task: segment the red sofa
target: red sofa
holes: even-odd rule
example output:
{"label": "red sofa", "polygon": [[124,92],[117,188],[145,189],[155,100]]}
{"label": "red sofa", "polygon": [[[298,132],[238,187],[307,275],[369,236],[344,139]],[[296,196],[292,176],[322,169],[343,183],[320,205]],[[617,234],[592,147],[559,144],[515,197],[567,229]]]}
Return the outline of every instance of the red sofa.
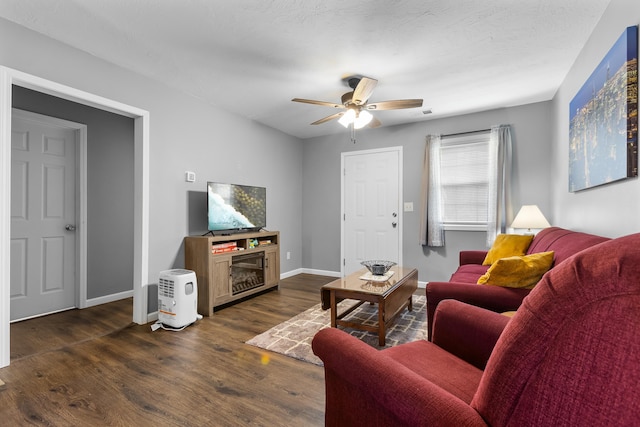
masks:
{"label": "red sofa", "polygon": [[[459,255],[459,267],[452,275],[448,282],[430,282],[426,285],[427,315],[429,328],[428,336],[431,340],[433,322],[435,311],[440,302],[446,299],[453,299],[464,302],[498,312],[514,311],[518,309],[523,300],[532,290],[527,289],[482,285],[477,284],[478,278],[487,272],[489,266],[481,265],[488,251],[461,251]],[[580,251],[611,239],[603,237],[556,227],[550,227],[541,231],[535,236],[528,249],[527,255],[541,252],[554,251],[554,267]]]}
{"label": "red sofa", "polygon": [[324,362],[326,393],[325,425],[330,426],[529,426],[625,426],[638,425],[640,410],[637,388],[640,380],[640,233],[599,244],[579,253],[549,271],[525,299],[511,320],[497,313],[453,300],[442,301],[435,314],[433,342],[417,341],[382,350],[377,350],[341,330],[330,328],[319,331],[312,341],[313,352]]}

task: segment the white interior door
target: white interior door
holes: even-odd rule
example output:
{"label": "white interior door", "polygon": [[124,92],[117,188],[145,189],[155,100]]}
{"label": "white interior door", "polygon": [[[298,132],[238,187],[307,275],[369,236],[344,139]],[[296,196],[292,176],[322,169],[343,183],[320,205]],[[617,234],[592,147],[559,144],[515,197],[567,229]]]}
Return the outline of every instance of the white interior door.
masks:
{"label": "white interior door", "polygon": [[402,228],[400,211],[402,190],[402,147],[392,147],[387,149],[342,153],[343,170],[342,185],[343,205],[342,255],[343,253],[342,272],[343,276],[361,268],[362,261],[375,259],[393,261],[401,265],[402,260],[401,251]]}
{"label": "white interior door", "polygon": [[38,120],[37,115],[14,112],[12,116],[11,216],[10,293],[11,320],[23,319],[75,307],[76,295],[76,165],[77,131],[72,128]]}

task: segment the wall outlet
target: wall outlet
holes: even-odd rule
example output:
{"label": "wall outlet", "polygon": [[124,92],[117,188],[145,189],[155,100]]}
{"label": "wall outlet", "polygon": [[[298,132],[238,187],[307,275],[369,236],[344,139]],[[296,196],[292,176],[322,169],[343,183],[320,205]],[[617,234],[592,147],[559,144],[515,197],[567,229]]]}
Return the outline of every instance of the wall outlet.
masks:
{"label": "wall outlet", "polygon": [[291,253],[290,252],[286,252],[286,258],[288,261],[291,257]]}
{"label": "wall outlet", "polygon": [[404,212],[413,212],[414,208],[413,206],[413,202],[405,202],[404,205]]}
{"label": "wall outlet", "polygon": [[196,176],[195,172],[187,171],[186,170],[185,175],[186,182],[195,182],[196,180]]}

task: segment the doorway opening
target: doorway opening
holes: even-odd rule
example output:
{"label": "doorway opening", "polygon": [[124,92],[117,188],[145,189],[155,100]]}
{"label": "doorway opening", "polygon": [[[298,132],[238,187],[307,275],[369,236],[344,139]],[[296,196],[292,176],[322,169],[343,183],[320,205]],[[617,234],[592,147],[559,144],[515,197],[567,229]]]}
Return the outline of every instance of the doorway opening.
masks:
{"label": "doorway opening", "polygon": [[74,102],[129,117],[134,119],[134,193],[135,197],[134,214],[134,267],[133,300],[133,322],[140,324],[147,324],[148,245],[149,194],[149,115],[147,111],[54,82],[6,67],[0,67],[0,172],[0,235],[0,368],[10,365],[10,231],[11,207],[10,193],[11,185],[11,130],[12,86],[18,86],[51,95]]}

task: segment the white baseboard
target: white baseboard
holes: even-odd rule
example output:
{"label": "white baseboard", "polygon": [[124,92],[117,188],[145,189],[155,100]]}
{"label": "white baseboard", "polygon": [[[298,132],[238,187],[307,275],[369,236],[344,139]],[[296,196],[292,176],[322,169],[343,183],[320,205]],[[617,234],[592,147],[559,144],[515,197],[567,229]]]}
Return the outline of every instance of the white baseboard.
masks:
{"label": "white baseboard", "polygon": [[127,291],[109,295],[104,296],[90,299],[87,299],[86,304],[86,308],[107,303],[117,301],[119,300],[133,297],[133,290]]}
{"label": "white baseboard", "polygon": [[340,277],[341,273],[338,271],[321,270],[315,269],[302,269],[302,272],[307,274],[320,275],[332,277]]}
{"label": "white baseboard", "polygon": [[280,277],[281,280],[284,279],[294,276],[303,272],[302,269],[295,269],[297,270],[293,270],[281,274]]}
{"label": "white baseboard", "polygon": [[293,276],[299,274],[307,274],[320,275],[332,277],[340,277],[340,272],[321,270],[300,268],[295,270],[294,270],[281,274],[280,278],[285,279]]}

